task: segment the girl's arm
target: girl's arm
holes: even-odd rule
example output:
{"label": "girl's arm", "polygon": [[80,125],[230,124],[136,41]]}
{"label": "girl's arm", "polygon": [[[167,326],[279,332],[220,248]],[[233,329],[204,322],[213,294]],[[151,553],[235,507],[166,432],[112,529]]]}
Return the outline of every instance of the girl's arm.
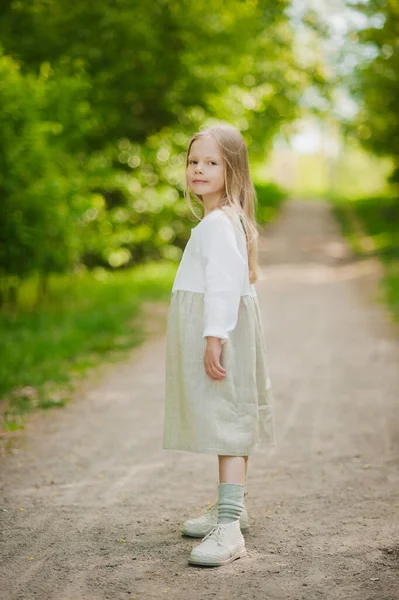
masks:
{"label": "girl's arm", "polygon": [[203,337],[213,336],[220,338],[223,345],[228,339],[228,332],[233,330],[237,323],[239,306],[247,265],[239,250],[233,224],[226,215],[222,214],[206,222],[200,238],[201,252],[204,270],[204,326]]}

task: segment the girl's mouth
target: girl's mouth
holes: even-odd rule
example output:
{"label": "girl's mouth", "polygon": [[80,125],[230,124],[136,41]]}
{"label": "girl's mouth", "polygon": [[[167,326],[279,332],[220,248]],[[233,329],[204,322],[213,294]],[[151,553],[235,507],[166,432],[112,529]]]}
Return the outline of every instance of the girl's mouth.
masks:
{"label": "girl's mouth", "polygon": [[206,181],[202,180],[193,180],[193,183],[207,183]]}

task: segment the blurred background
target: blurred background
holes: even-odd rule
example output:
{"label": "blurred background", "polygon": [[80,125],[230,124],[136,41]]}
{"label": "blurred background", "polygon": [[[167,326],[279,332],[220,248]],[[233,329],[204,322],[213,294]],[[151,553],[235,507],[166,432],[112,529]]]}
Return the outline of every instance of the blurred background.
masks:
{"label": "blurred background", "polygon": [[144,302],[160,302],[167,306],[175,271],[195,220],[183,199],[185,151],[193,132],[222,120],[236,125],[247,140],[258,201],[257,219],[261,228],[277,219],[287,197],[329,202],[356,257],[375,256],[383,262],[387,305],[396,319],[399,315],[399,111],[399,7],[393,0],[246,0],[214,0],[211,13],[208,3],[167,0],[108,0],[66,4],[60,0],[2,1],[0,8],[0,331],[0,396],[3,400],[3,426],[10,429],[23,426],[24,414],[34,407],[62,406],[77,380],[100,360],[119,360],[123,352],[144,340],[140,314]]}

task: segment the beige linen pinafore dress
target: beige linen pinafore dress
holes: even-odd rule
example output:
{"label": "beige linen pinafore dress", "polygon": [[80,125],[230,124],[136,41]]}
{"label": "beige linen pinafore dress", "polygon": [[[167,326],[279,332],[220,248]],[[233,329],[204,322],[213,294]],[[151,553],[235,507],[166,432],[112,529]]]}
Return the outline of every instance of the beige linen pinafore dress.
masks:
{"label": "beige linen pinafore dress", "polygon": [[207,341],[204,335],[205,294],[201,277],[202,264],[197,237],[206,234],[206,221],[214,218],[210,212],[191,232],[191,236],[185,248],[172,291],[168,314],[166,339],[165,389],[163,449],[179,450],[218,455],[247,456],[257,450],[275,445],[272,390],[267,363],[267,353],[261,314],[255,289],[247,280],[243,295],[239,296],[236,326],[228,332],[228,339],[223,341],[220,362],[227,372],[223,380],[214,380],[205,372],[204,359]]}

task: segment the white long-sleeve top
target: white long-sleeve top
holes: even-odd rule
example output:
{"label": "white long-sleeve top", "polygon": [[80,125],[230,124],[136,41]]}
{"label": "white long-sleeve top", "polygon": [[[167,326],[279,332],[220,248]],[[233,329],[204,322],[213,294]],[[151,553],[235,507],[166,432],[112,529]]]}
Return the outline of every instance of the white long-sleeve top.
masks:
{"label": "white long-sleeve top", "polygon": [[192,228],[190,237],[184,250],[174,282],[172,292],[178,289],[204,293],[204,324],[203,337],[211,336],[220,337],[223,345],[228,339],[228,332],[234,330],[237,323],[239,307],[241,296],[246,294],[257,296],[255,286],[249,282],[248,260],[245,233],[237,213],[231,209],[222,208],[213,210],[204,217],[199,224]]}

